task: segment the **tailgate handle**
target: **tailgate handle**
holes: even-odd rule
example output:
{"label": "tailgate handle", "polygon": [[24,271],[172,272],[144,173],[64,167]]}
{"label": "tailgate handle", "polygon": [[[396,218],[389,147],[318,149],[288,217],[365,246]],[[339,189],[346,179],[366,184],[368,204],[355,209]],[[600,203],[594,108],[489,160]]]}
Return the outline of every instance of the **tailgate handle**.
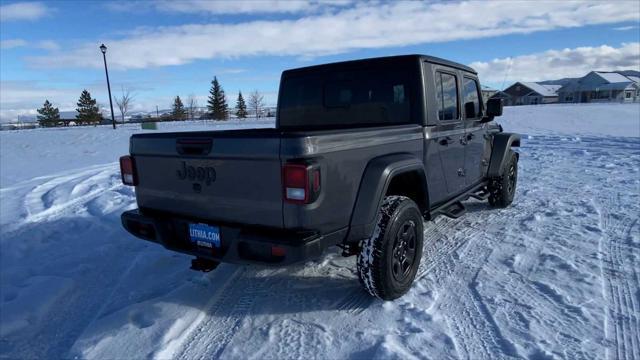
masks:
{"label": "tailgate handle", "polygon": [[176,148],[177,152],[182,155],[207,155],[211,151],[212,145],[212,139],[178,139],[177,141]]}

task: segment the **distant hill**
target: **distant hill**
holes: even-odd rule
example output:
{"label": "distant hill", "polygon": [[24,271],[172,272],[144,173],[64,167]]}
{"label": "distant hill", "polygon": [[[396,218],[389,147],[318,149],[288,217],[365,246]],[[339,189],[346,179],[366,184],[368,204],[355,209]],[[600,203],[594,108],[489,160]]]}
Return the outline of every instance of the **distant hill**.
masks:
{"label": "distant hill", "polygon": [[632,70],[624,70],[620,71],[614,71],[622,75],[629,76],[631,76],[640,77],[640,71]]}

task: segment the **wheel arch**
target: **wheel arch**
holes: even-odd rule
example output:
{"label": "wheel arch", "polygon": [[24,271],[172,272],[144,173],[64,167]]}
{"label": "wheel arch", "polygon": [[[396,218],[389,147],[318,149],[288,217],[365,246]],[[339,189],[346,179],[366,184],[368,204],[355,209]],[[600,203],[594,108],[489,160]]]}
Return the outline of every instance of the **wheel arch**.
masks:
{"label": "wheel arch", "polygon": [[490,178],[500,176],[511,147],[520,147],[521,137],[519,134],[509,133],[499,133],[494,135],[493,140],[489,167],[487,175]]}
{"label": "wheel arch", "polygon": [[375,227],[376,216],[385,196],[390,195],[400,195],[409,197],[417,204],[423,213],[428,210],[428,195],[425,169],[422,160],[411,154],[403,154],[384,155],[371,160],[365,168],[352,213],[350,221],[349,233],[346,239],[346,243],[352,243],[371,236]]}

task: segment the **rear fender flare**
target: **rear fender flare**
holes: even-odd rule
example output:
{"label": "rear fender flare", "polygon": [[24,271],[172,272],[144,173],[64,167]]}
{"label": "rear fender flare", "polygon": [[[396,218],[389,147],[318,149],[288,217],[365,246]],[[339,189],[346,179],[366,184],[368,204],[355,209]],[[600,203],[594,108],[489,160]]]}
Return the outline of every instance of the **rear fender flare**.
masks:
{"label": "rear fender flare", "polygon": [[[377,214],[389,186],[395,176],[408,172],[416,172],[419,177],[422,181],[423,193],[426,197],[428,193],[426,187],[426,178],[423,161],[411,154],[394,154],[379,157],[371,160],[365,168],[352,214],[350,224],[350,229],[346,239],[346,243],[353,243],[369,237],[373,234]],[[424,199],[424,204],[428,204],[428,199]]]}
{"label": "rear fender flare", "polygon": [[507,156],[511,147],[520,147],[521,136],[519,134],[509,133],[499,133],[494,135],[493,140],[492,152],[491,154],[490,163],[487,176],[490,178],[501,176],[505,161],[507,161]]}

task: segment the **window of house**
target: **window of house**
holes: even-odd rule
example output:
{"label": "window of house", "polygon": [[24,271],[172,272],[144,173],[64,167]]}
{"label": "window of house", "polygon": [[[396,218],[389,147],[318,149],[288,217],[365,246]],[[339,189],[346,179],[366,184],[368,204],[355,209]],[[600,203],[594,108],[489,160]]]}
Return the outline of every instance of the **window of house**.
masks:
{"label": "window of house", "polygon": [[466,104],[470,102],[474,103],[474,113],[476,118],[481,116],[480,100],[477,82],[473,79],[465,77],[463,81],[463,92],[464,90],[463,97],[466,110]]}
{"label": "window of house", "polygon": [[631,98],[632,93],[630,92],[626,92],[625,97],[627,98]]}
{"label": "window of house", "polygon": [[458,94],[457,79],[455,75],[446,73],[436,72],[436,100],[438,104],[438,115],[439,119],[445,121],[458,119]]}

